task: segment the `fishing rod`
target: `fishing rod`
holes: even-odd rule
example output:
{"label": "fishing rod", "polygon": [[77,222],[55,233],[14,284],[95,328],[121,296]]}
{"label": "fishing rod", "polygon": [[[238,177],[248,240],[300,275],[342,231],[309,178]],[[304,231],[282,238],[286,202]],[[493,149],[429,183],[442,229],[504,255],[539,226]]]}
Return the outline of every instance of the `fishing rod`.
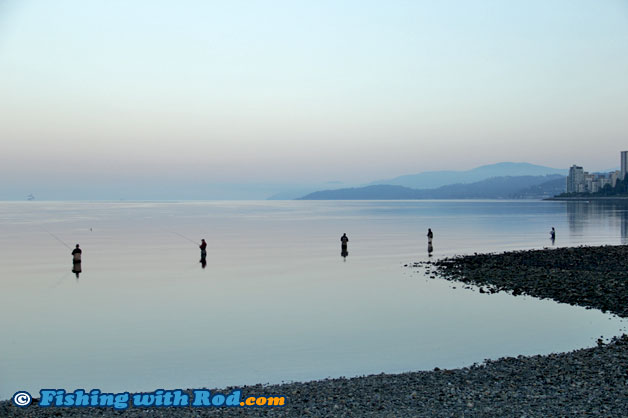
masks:
{"label": "fishing rod", "polygon": [[196,245],[198,245],[198,242],[191,239],[177,232],[173,231],[167,231],[166,229],[166,233],[167,232],[178,235],[180,237],[186,240],[191,242]]}
{"label": "fishing rod", "polygon": [[62,240],[54,234],[52,233],[42,226],[41,227],[42,229],[49,234],[58,241],[62,244],[69,249],[73,249],[69,246]]}

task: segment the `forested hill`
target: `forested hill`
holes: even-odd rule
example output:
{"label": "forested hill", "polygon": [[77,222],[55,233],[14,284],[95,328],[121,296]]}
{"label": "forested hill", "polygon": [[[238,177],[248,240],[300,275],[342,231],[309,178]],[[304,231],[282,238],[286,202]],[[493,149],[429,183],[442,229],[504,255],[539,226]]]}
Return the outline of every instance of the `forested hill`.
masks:
{"label": "forested hill", "polygon": [[455,184],[443,186],[435,189],[414,189],[397,185],[373,185],[365,187],[318,191],[299,198],[299,200],[393,200],[416,199],[501,199],[521,197],[525,196],[529,198],[546,196],[543,186],[546,182],[554,191],[560,181],[564,181],[565,177],[560,175],[545,175],[543,176],[510,176],[496,177],[468,184]]}

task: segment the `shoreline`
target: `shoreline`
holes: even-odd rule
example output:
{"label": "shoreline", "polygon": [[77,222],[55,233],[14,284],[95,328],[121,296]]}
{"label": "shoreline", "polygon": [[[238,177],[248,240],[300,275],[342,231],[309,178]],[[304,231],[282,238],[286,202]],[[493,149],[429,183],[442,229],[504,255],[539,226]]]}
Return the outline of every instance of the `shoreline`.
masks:
{"label": "shoreline", "polygon": [[[616,416],[628,415],[628,335],[623,335],[606,344],[599,341],[598,346],[559,354],[507,357],[458,369],[411,372],[263,386],[257,385],[240,387],[245,396],[285,396],[286,406],[279,408],[131,408],[121,412],[108,408],[41,408],[34,406],[22,409],[16,407],[9,401],[0,401],[0,416],[15,417],[89,416],[124,417],[273,416],[371,416],[376,417],[461,416],[589,416],[593,415]],[[411,267],[425,266],[438,277],[480,287],[481,292],[495,293],[501,291],[538,297],[614,313],[621,317],[628,318],[628,246],[597,246],[518,251],[453,257],[426,263],[415,263]]]}
{"label": "shoreline", "polygon": [[613,313],[624,318],[628,318],[628,246],[616,245],[605,245],[601,246],[588,246],[549,248],[538,250],[528,250],[512,251],[496,254],[492,253],[450,257],[427,263],[440,278],[479,286],[480,290],[493,293],[501,291],[511,292],[515,296],[523,294],[543,299],[551,299],[555,301]]}
{"label": "shoreline", "polygon": [[628,202],[628,196],[594,196],[588,197],[583,196],[579,197],[555,197],[545,198],[541,200],[548,201],[603,201]]}

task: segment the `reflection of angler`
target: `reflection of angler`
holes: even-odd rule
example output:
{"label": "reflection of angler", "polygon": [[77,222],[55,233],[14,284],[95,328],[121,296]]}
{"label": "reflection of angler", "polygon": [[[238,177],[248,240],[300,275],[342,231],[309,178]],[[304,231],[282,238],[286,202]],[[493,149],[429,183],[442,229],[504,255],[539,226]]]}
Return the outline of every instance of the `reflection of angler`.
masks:
{"label": "reflection of angler", "polygon": [[76,262],[74,262],[73,265],[72,272],[75,273],[77,279],[79,276],[82,271],[82,265],[80,261]]}

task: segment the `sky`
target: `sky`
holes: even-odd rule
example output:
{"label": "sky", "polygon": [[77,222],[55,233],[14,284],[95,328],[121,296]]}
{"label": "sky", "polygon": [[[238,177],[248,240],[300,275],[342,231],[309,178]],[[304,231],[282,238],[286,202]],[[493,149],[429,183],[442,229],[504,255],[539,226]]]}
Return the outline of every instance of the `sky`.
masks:
{"label": "sky", "polygon": [[528,162],[562,169],[576,163],[591,171],[618,167],[620,150],[628,150],[628,0],[515,0],[373,1],[369,0],[255,1],[0,0],[0,199],[22,197],[29,192],[59,197],[133,196],[137,187],[181,199],[201,187],[213,190],[207,197],[225,196],[224,191],[237,184],[265,194],[275,191],[270,185],[312,185],[335,181],[350,185],[429,170],[461,170],[503,161]]}

